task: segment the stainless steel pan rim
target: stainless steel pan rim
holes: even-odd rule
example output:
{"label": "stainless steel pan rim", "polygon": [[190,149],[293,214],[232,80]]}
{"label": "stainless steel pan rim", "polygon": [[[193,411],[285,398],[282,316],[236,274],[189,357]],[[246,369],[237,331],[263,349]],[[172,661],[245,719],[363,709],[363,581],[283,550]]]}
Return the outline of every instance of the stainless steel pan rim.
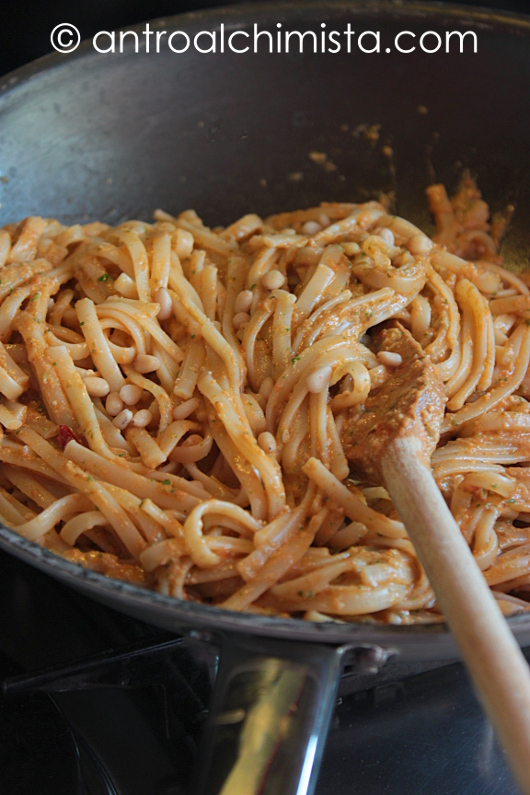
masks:
{"label": "stainless steel pan rim", "polygon": [[[79,591],[97,600],[166,629],[174,631],[193,631],[215,635],[216,631],[227,631],[245,635],[334,644],[372,644],[398,650],[402,659],[428,659],[456,658],[458,654],[446,624],[399,626],[376,626],[365,624],[347,624],[310,622],[297,619],[285,619],[224,610],[163,595],[84,568],[61,557],[20,536],[12,530],[0,525],[0,547],[24,561]],[[510,626],[521,643],[530,641],[530,616],[522,615],[509,618]]]}

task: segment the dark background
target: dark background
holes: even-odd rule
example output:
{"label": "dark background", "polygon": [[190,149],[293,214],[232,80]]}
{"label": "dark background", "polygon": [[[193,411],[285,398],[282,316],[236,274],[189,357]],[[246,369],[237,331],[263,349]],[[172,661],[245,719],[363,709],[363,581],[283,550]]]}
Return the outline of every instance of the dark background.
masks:
{"label": "dark background", "polygon": [[[72,23],[79,29],[83,38],[90,38],[99,30],[109,30],[125,27],[148,20],[201,9],[240,4],[240,0],[209,0],[81,0],[4,0],[0,0],[0,76],[52,50],[49,39],[54,26],[63,22]],[[530,14],[530,0],[460,0],[460,5],[474,5]]]}

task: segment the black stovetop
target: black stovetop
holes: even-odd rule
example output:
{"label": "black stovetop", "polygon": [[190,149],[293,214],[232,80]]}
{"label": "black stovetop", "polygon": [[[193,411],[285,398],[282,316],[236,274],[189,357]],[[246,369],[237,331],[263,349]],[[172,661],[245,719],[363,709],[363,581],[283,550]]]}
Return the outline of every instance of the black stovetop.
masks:
{"label": "black stovetop", "polygon": [[[0,705],[0,794],[15,795],[186,795],[195,766],[200,764],[198,745],[209,702],[216,666],[216,649],[192,640],[174,636],[117,613],[74,592],[7,555],[0,552],[0,678],[8,684]],[[516,790],[491,730],[481,713],[461,664],[450,664],[419,673],[395,664],[378,678],[345,678],[342,682],[316,795],[380,795],[515,795]]]}

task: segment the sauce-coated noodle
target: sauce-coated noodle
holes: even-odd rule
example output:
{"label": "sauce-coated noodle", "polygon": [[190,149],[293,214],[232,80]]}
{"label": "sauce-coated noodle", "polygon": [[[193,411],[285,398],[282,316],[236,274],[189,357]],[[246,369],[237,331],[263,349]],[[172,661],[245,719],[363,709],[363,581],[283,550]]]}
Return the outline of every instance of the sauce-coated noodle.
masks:
{"label": "sauce-coated noodle", "polygon": [[480,195],[468,180],[452,203],[441,186],[431,186],[428,194],[439,231],[434,243],[411,223],[388,214],[382,204],[331,204],[263,219],[249,214],[225,229],[208,229],[192,210],[175,218],[159,211],[153,224],[131,221],[112,228],[100,223],[68,226],[34,217],[0,230],[0,515],[4,523],[28,539],[86,567],[174,596],[231,609],[307,618],[408,623],[442,620],[432,592],[386,490],[351,478],[342,440],[347,412],[361,407],[401,363],[399,354],[375,354],[370,330],[394,317],[407,327],[431,358],[445,386],[447,401],[441,439],[432,459],[433,474],[477,560],[506,614],[525,609],[530,579],[530,295],[524,281],[500,267],[497,251],[499,223],[491,229]]}

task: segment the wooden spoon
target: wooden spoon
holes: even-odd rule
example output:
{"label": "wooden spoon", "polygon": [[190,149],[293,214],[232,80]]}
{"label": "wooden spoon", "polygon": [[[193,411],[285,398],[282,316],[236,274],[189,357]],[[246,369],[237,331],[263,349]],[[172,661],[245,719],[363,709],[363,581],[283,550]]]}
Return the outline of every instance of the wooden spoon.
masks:
{"label": "wooden spoon", "polygon": [[344,450],[351,463],[365,478],[385,485],[407,530],[437,598],[438,602],[458,644],[486,712],[508,754],[513,771],[523,792],[530,795],[530,672],[527,663],[431,474],[430,457],[438,442],[445,401],[443,386],[431,361],[407,330],[398,324],[382,331],[377,341],[381,350],[399,354],[402,361],[383,386],[367,399],[361,411],[352,411],[342,430]]}

